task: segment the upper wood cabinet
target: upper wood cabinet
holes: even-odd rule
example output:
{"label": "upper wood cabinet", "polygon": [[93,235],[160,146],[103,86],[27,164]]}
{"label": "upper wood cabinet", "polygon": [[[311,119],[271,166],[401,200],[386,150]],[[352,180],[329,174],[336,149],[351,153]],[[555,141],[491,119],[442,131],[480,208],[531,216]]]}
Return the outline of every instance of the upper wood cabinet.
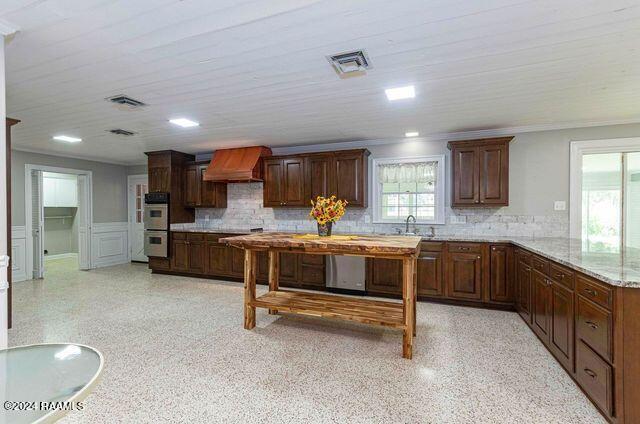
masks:
{"label": "upper wood cabinet", "polygon": [[452,207],[487,207],[508,206],[509,202],[509,143],[514,137],[503,137],[487,139],[458,141],[449,142],[448,146],[452,153]]}
{"label": "upper wood cabinet", "polygon": [[190,207],[225,208],[227,205],[227,187],[226,183],[213,182],[202,180],[207,168],[207,163],[196,163],[187,165],[184,172],[184,202],[185,206]]}
{"label": "upper wood cabinet", "polygon": [[264,181],[263,194],[264,206],[269,207],[291,206],[298,207],[306,205],[305,192],[305,162],[303,157],[286,157],[284,158],[268,158],[263,161],[264,171]]}
{"label": "upper wood cabinet", "polygon": [[318,196],[325,196],[335,195],[340,199],[348,200],[350,207],[367,207],[367,183],[368,161],[369,152],[365,149],[266,158],[263,163],[264,185],[264,207],[305,207],[309,205],[309,201]]}

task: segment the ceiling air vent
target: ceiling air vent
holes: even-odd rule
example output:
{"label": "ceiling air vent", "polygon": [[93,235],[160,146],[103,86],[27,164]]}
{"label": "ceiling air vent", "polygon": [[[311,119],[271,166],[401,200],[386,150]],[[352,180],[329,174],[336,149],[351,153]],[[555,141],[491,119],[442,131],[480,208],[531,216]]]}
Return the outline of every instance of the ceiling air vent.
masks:
{"label": "ceiling air vent", "polygon": [[341,76],[349,76],[362,75],[366,73],[366,70],[372,67],[367,54],[364,50],[359,50],[357,51],[349,52],[328,56],[327,58],[337,72]]}
{"label": "ceiling air vent", "polygon": [[117,95],[112,97],[107,98],[107,100],[119,106],[122,106],[130,109],[142,107],[147,106],[144,102],[134,99],[124,95]]}
{"label": "ceiling air vent", "polygon": [[130,131],[122,129],[112,129],[107,131],[113,134],[125,136],[132,136],[136,134],[135,132]]}

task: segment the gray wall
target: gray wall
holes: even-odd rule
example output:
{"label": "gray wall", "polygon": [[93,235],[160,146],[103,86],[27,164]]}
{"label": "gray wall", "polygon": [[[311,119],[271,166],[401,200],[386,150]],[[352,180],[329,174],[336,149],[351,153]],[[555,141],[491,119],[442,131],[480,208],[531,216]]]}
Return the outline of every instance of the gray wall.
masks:
{"label": "gray wall", "polygon": [[[615,138],[640,137],[640,123],[620,125],[534,132],[517,134],[510,144],[510,206],[492,210],[497,214],[513,215],[554,216],[568,216],[569,198],[569,183],[570,145],[571,141]],[[431,141],[418,139],[398,139],[396,143],[380,145],[363,145],[370,150],[372,158],[383,158],[446,154],[448,171],[450,167],[450,157],[446,141]],[[567,201],[567,211],[559,212],[554,210],[554,203],[557,199]],[[295,151],[295,149],[274,149],[275,153],[282,154]],[[450,173],[447,171],[447,193],[450,194]],[[330,150],[334,148],[330,145],[322,145],[321,149]]]}
{"label": "gray wall", "polygon": [[[44,248],[48,253],[48,255],[55,255],[69,253],[78,253],[78,244],[77,221],[76,216],[77,208],[73,207],[44,207]],[[65,217],[63,220],[59,217]]]}
{"label": "gray wall", "polygon": [[25,164],[33,164],[93,171],[93,219],[94,223],[127,222],[127,167],[120,165],[41,154],[12,150],[12,225],[25,225],[24,195],[25,171]]}
{"label": "gray wall", "polygon": [[127,175],[138,175],[147,174],[147,165],[133,165],[127,167]]}

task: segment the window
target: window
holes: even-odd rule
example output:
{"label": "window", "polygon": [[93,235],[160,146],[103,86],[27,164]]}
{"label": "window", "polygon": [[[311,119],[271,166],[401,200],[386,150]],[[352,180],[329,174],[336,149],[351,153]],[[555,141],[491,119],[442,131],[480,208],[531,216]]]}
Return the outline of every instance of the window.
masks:
{"label": "window", "polygon": [[625,246],[640,248],[640,220],[632,218],[640,216],[640,139],[625,139],[582,142],[577,142],[572,145],[571,222],[571,236],[581,238],[583,251],[595,253],[618,253]]}
{"label": "window", "polygon": [[403,223],[409,215],[413,215],[418,223],[429,224],[444,224],[444,155],[427,157],[402,159],[373,159],[373,187],[374,223]]}

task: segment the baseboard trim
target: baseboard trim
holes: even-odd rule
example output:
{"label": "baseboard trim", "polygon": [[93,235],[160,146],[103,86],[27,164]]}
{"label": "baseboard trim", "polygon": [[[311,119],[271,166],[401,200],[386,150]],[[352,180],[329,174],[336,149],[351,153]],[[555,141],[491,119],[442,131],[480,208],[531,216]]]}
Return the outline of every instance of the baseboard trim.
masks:
{"label": "baseboard trim", "polygon": [[78,257],[78,253],[61,253],[63,254],[49,255],[45,255],[44,259],[45,261],[50,260],[62,259],[67,258],[76,258]]}

